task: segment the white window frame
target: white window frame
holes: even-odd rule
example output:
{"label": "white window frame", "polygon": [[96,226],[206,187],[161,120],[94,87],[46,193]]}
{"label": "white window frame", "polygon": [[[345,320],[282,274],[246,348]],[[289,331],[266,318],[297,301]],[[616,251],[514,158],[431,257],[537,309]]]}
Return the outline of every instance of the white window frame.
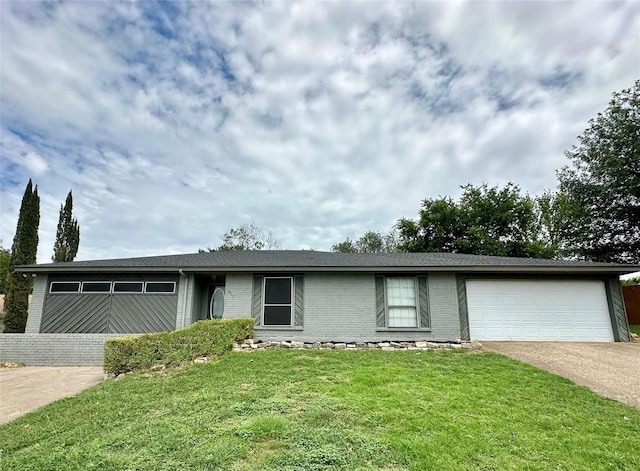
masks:
{"label": "white window frame", "polygon": [[[52,294],[56,295],[61,294],[72,294],[79,293],[81,289],[82,282],[78,281],[52,281],[50,284],[49,289],[49,293]],[[54,285],[58,285],[56,284],[78,284],[78,289],[75,291],[52,291]]]}
{"label": "white window frame", "polygon": [[[390,276],[388,277],[384,277],[385,321],[386,328],[401,329],[419,329],[421,320],[420,311],[418,276]],[[414,304],[416,319],[415,317],[416,325],[414,326],[392,326],[390,323],[390,308],[399,307],[409,307],[409,305],[389,305],[388,279],[409,279],[413,280],[414,288]]]}
{"label": "white window frame", "polygon": [[[112,284],[112,294],[117,295],[127,295],[136,294],[140,295],[144,294],[144,290],[145,286],[143,281],[125,281],[121,280],[119,281],[114,281]],[[141,291],[116,291],[114,286],[118,283],[137,284],[141,284]]]}
{"label": "white window frame", "polygon": [[[166,295],[175,294],[176,290],[176,282],[174,281],[148,281],[144,283],[143,292],[144,294],[161,295]],[[150,292],[147,291],[147,286],[149,285],[153,285],[155,284],[172,284],[173,288],[172,287],[172,291]]]}
{"label": "white window frame", "polygon": [[[110,294],[113,288],[113,284],[111,281],[107,280],[93,280],[89,281],[82,281],[79,293],[84,294],[91,295],[100,294],[104,295],[105,294]],[[90,283],[108,283],[109,285],[109,290],[107,291],[84,291],[84,285]]]}
{"label": "white window frame", "polygon": [[[294,284],[294,276],[264,276],[262,283],[262,297],[261,320],[261,325],[265,327],[270,327],[274,328],[283,327],[290,327],[294,325],[294,319],[295,315],[294,306],[295,297]],[[291,302],[288,304],[266,304],[266,283],[267,279],[290,279],[290,296]],[[286,307],[286,306],[290,307],[290,324],[266,324],[264,315],[266,306]]]}

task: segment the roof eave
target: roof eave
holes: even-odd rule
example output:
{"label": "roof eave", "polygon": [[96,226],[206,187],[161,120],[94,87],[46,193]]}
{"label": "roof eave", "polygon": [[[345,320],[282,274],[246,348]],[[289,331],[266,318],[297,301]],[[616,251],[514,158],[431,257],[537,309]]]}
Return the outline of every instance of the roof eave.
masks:
{"label": "roof eave", "polygon": [[163,266],[151,267],[115,266],[111,267],[81,266],[71,266],[57,267],[32,265],[30,266],[19,266],[14,269],[18,272],[25,273],[107,273],[120,272],[129,273],[133,272],[140,273],[161,273],[187,272],[191,273],[230,272],[234,273],[243,272],[377,272],[385,273],[418,272],[493,273],[551,274],[597,274],[622,275],[640,271],[640,265],[586,266],[522,266],[518,265],[506,266],[485,266],[479,265],[457,266],[353,266],[349,267],[337,266],[280,266],[276,267],[268,266],[214,266],[192,267]]}

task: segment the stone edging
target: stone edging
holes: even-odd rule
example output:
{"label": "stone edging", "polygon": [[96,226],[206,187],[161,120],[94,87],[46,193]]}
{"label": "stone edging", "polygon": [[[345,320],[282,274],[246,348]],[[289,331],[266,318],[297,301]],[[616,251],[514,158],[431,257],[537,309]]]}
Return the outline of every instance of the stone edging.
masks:
{"label": "stone edging", "polygon": [[390,341],[384,342],[317,342],[311,343],[307,342],[287,341],[256,341],[253,339],[247,339],[240,343],[234,343],[233,351],[239,351],[248,352],[269,349],[293,349],[338,350],[371,350],[378,349],[384,351],[417,350],[453,350],[457,349],[472,350],[481,350],[482,346],[480,342],[476,340],[471,341],[459,340],[455,342],[433,342],[429,341],[403,342]]}

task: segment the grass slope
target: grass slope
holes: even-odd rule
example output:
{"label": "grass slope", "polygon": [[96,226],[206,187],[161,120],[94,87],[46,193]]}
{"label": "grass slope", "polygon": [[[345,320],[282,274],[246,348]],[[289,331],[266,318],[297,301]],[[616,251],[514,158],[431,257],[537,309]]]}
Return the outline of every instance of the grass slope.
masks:
{"label": "grass slope", "polygon": [[630,325],[630,330],[631,332],[636,334],[640,336],[640,325]]}
{"label": "grass slope", "polygon": [[384,469],[439,470],[580,469],[640,470],[637,442],[640,431],[640,411],[602,397],[564,379],[493,353],[438,352],[322,351],[273,350],[254,353],[228,353],[216,361],[166,373],[132,374],[105,382],[72,398],[61,400],[0,428],[0,468],[8,470],[111,470],[134,469],[164,470],[185,469],[271,470]]}

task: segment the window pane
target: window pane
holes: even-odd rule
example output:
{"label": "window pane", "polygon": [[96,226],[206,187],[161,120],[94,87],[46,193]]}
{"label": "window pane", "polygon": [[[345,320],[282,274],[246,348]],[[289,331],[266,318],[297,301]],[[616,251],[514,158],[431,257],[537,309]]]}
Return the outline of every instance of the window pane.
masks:
{"label": "window pane", "polygon": [[264,306],[264,325],[291,325],[291,306]]}
{"label": "window pane", "polygon": [[109,293],[111,290],[111,282],[83,282],[81,291],[84,293]]}
{"label": "window pane", "polygon": [[417,322],[416,307],[389,307],[389,327],[417,327]]}
{"label": "window pane", "polygon": [[291,285],[292,283],[291,278],[265,278],[265,304],[291,304]]}
{"label": "window pane", "polygon": [[80,288],[80,282],[52,282],[50,286],[50,293],[61,293],[78,292]]}
{"label": "window pane", "polygon": [[387,304],[390,306],[416,306],[415,279],[413,278],[387,278]]}
{"label": "window pane", "polygon": [[145,293],[173,293],[175,290],[175,282],[147,282],[145,286]]}
{"label": "window pane", "polygon": [[115,293],[141,293],[143,290],[143,282],[114,282],[113,291]]}

